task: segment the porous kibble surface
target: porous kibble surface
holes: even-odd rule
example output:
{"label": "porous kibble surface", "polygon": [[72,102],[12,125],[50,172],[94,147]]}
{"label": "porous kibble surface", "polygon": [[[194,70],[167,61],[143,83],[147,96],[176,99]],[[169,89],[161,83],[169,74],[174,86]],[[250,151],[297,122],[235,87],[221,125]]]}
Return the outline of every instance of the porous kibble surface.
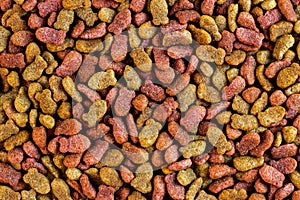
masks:
{"label": "porous kibble surface", "polygon": [[0,200],[149,200],[300,200],[300,95],[300,0],[0,0]]}

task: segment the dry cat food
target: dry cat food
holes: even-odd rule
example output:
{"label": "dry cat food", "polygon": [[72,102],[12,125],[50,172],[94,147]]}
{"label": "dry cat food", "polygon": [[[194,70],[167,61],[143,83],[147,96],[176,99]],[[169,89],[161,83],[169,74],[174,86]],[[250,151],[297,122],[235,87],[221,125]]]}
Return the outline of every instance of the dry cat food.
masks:
{"label": "dry cat food", "polygon": [[300,199],[300,150],[300,44],[298,35],[300,31],[300,0],[39,0],[0,0],[0,200],[82,200],[86,199],[107,200],[169,200],[265,200]]}

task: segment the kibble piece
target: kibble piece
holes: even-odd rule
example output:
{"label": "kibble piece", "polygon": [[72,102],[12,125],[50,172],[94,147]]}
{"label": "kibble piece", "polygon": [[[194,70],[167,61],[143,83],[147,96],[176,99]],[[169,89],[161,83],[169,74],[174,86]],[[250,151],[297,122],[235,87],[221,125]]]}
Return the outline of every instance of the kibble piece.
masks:
{"label": "kibble piece", "polygon": [[98,120],[99,120],[103,117],[107,110],[107,104],[105,100],[97,100],[91,105],[89,110],[88,113],[83,114],[82,117],[84,121],[88,122],[89,126],[94,126]]}
{"label": "kibble piece", "polygon": [[297,134],[297,128],[293,126],[287,126],[283,128],[282,131],[283,136],[284,140],[288,143],[291,143],[295,141]]}
{"label": "kibble piece", "polygon": [[117,82],[117,79],[115,78],[115,74],[113,70],[108,70],[105,72],[98,72],[96,73],[89,79],[88,84],[89,87],[95,90],[101,90],[105,89],[110,86],[115,86]]}
{"label": "kibble piece", "polygon": [[260,112],[264,110],[267,105],[268,101],[268,94],[265,92],[264,91],[261,95],[261,97],[256,100],[251,109],[250,113],[254,115],[256,115]]}
{"label": "kibble piece", "polygon": [[11,71],[7,76],[7,82],[10,86],[14,88],[18,88],[20,85],[20,81],[18,73],[14,71]]}
{"label": "kibble piece", "polygon": [[143,72],[150,72],[152,69],[152,61],[148,54],[145,52],[143,48],[137,48],[139,49],[135,49],[129,53],[132,58],[134,63],[138,69],[139,69]]}
{"label": "kibble piece", "polygon": [[0,26],[0,36],[1,34],[0,43],[0,52],[4,51],[6,49],[8,42],[9,37],[11,34],[11,32],[4,27],[2,26]]}
{"label": "kibble piece", "polygon": [[262,166],[264,163],[264,157],[258,157],[244,156],[240,156],[233,159],[233,164],[235,168],[239,171],[245,172],[246,171]]}
{"label": "kibble piece", "polygon": [[177,179],[180,184],[184,186],[187,186],[188,185],[197,178],[195,173],[194,172],[191,168],[189,168],[185,170],[180,170],[177,175]]}
{"label": "kibble piece", "polygon": [[192,24],[188,26],[188,28],[192,34],[193,36],[193,37],[197,43],[205,45],[210,44],[212,40],[211,37],[211,35],[205,30],[201,28],[201,29],[195,27],[195,25],[192,25]]}
{"label": "kibble piece", "polygon": [[228,23],[229,29],[232,33],[233,32],[236,30],[237,26],[236,19],[237,19],[238,9],[238,4],[230,4],[228,8]]}
{"label": "kibble piece", "polygon": [[261,124],[266,127],[268,127],[273,124],[280,122],[283,118],[286,112],[286,111],[283,107],[279,106],[268,107],[264,112],[259,112],[258,115],[258,119]]}
{"label": "kibble piece", "polygon": [[120,165],[124,159],[124,156],[121,151],[120,151],[116,149],[110,149],[112,150],[108,150],[104,156],[101,161],[103,165],[110,167],[116,167]]}
{"label": "kibble piece", "polygon": [[91,7],[91,1],[87,0],[62,0],[62,5],[64,8],[74,10],[82,7],[86,8]]}
{"label": "kibble piece", "polygon": [[177,97],[179,104],[179,109],[183,112],[187,111],[189,106],[193,104],[196,99],[196,86],[192,84],[189,84],[186,88],[177,95]]}
{"label": "kibble piece", "polygon": [[0,199],[4,199],[3,200],[7,199],[16,200],[20,200],[21,198],[21,196],[19,192],[15,192],[14,190],[7,186],[1,185],[0,188]]}
{"label": "kibble piece", "polygon": [[124,184],[123,183],[119,176],[117,171],[115,169],[108,167],[102,167],[100,170],[100,177],[103,182],[107,185],[118,189],[120,187]]}
{"label": "kibble piece", "polygon": [[150,11],[152,15],[153,19],[152,21],[154,25],[163,25],[168,23],[169,22],[168,13],[168,6],[166,0],[151,0],[150,5]]}
{"label": "kibble piece", "polygon": [[99,19],[104,22],[109,23],[111,23],[112,22],[114,17],[116,13],[113,9],[109,8],[102,7],[104,8],[101,8],[98,14]]}
{"label": "kibble piece", "polygon": [[217,148],[217,152],[220,154],[224,154],[224,153],[232,148],[231,143],[227,141],[227,139],[225,135],[222,130],[216,127],[212,126],[210,126],[207,131],[207,136],[209,141],[213,146]]}
{"label": "kibble piece", "polygon": [[189,157],[200,155],[205,151],[206,145],[205,141],[201,140],[196,140],[198,141],[193,141],[191,142],[186,146],[180,148],[179,150],[182,154],[184,158],[191,158]]}
{"label": "kibble piece", "polygon": [[192,34],[187,30],[178,30],[180,31],[169,32],[164,35],[163,40],[163,46],[183,45],[188,45],[192,43]]}
{"label": "kibble piece", "polygon": [[202,15],[200,18],[200,27],[204,29],[209,32],[212,37],[214,41],[220,41],[222,37],[222,36],[219,32],[218,27],[214,19],[210,16],[206,15]]}
{"label": "kibble piece", "polygon": [[196,54],[199,59],[206,62],[215,62],[215,64],[220,65],[221,65],[224,63],[224,59],[226,55],[225,49],[219,48],[218,49],[210,45],[200,45],[196,50]]}
{"label": "kibble piece", "polygon": [[51,183],[51,188],[54,195],[58,200],[71,200],[72,198],[70,194],[70,190],[69,187],[65,181],[61,179],[57,178],[55,178]]}
{"label": "kibble piece", "polygon": [[277,60],[281,60],[286,52],[287,52],[287,50],[293,46],[295,42],[295,40],[293,36],[289,34],[287,34],[282,36],[278,39],[277,39],[273,52],[273,57],[277,59]]}
{"label": "kibble piece", "polygon": [[62,31],[68,32],[71,24],[73,23],[74,19],[74,11],[66,9],[62,9],[59,13],[57,17],[57,21],[53,24],[54,28],[57,29],[64,30]]}
{"label": "kibble piece", "polygon": [[17,96],[14,102],[14,105],[17,111],[20,112],[26,112],[30,107],[31,103],[26,93],[26,89],[25,87],[21,87]]}
{"label": "kibble piece", "polygon": [[241,96],[237,95],[236,95],[233,100],[232,107],[232,109],[236,111],[241,114],[246,114],[244,115],[248,114],[250,107],[250,106],[247,102],[243,100]]}
{"label": "kibble piece", "polygon": [[258,128],[258,123],[257,118],[253,115],[243,115],[233,114],[231,117],[232,123],[231,121],[231,126],[235,129],[240,129],[245,131],[249,131],[254,129],[257,128]]}
{"label": "kibble piece", "polygon": [[22,75],[25,80],[28,81],[33,81],[38,80],[41,76],[43,72],[48,66],[47,62],[40,56],[36,56],[35,61],[25,68],[25,69]]}
{"label": "kibble piece", "polygon": [[82,97],[78,91],[76,90],[74,81],[72,79],[70,76],[65,77],[62,81],[62,85],[64,89],[68,94],[73,99],[78,102],[81,102],[82,101]]}
{"label": "kibble piece", "polygon": [[294,84],[296,81],[298,77],[298,75],[295,69],[291,67],[287,67],[283,69],[278,73],[278,75],[276,80],[277,86],[283,89],[284,89]]}
{"label": "kibble piece", "polygon": [[277,38],[278,38],[283,35],[288,34],[290,34],[292,32],[293,28],[293,24],[290,22],[285,21],[281,21],[277,23],[272,25],[270,28],[270,40],[274,42],[276,42]]}
{"label": "kibble piece", "polygon": [[50,184],[48,178],[43,175],[44,174],[39,173],[37,169],[35,168],[31,168],[27,171],[29,172],[23,176],[23,178],[24,182],[29,184],[35,191],[41,194],[46,194],[50,192]]}
{"label": "kibble piece", "polygon": [[46,89],[41,92],[39,92],[35,95],[35,99],[39,102],[40,107],[42,110],[44,114],[54,115],[55,114],[57,109],[57,105],[55,101],[52,98],[52,94],[50,90],[48,89]]}

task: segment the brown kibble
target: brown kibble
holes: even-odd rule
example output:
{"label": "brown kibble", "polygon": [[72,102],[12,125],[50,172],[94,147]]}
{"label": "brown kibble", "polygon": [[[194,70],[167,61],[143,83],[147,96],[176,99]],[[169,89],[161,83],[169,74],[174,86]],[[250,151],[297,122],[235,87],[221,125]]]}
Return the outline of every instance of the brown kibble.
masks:
{"label": "brown kibble", "polygon": [[262,168],[259,169],[259,173],[262,178],[265,182],[269,183],[277,187],[282,187],[284,179],[285,179],[284,175],[275,168],[271,166],[269,166],[265,164]]}
{"label": "brown kibble", "polygon": [[119,34],[126,28],[130,25],[131,21],[131,13],[129,9],[125,9],[116,14],[116,15],[113,20],[113,22],[109,25],[107,29],[108,31],[113,33],[117,35]]}
{"label": "brown kibble", "polygon": [[[57,45],[58,46],[62,45],[66,36],[66,32],[61,30],[58,31],[52,28],[46,27],[42,27],[37,30],[36,33],[35,33],[38,40],[44,43],[48,43]],[[57,36],[58,37],[53,37],[53,36]]]}
{"label": "brown kibble", "polygon": [[258,146],[260,142],[260,137],[257,133],[253,132],[250,132],[243,136],[240,142],[236,144],[236,148],[240,153],[241,155],[245,155],[251,150]]}
{"label": "brown kibble", "polygon": [[166,183],[167,189],[168,192],[171,197],[171,198],[176,199],[184,199],[185,192],[185,188],[177,183],[176,182],[176,175],[177,174],[174,173],[166,175],[164,179]]}

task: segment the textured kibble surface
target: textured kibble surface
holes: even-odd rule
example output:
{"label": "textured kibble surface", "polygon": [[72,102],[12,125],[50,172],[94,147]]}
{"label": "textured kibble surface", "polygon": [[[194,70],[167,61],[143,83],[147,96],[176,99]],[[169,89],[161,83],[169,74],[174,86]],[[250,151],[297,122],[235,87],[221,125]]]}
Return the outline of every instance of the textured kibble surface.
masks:
{"label": "textured kibble surface", "polygon": [[300,86],[300,0],[0,0],[0,200],[149,200],[300,200]]}

